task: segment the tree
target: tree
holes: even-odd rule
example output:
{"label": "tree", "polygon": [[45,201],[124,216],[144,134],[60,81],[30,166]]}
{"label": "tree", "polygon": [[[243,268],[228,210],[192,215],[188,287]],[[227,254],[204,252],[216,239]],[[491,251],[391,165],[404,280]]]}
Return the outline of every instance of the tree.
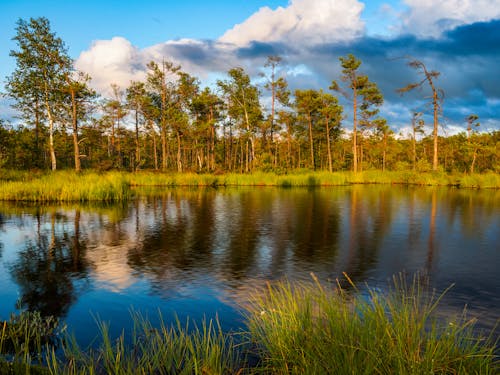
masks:
{"label": "tree", "polygon": [[[16,35],[13,39],[17,42],[18,50],[11,50],[10,55],[16,59],[16,69],[7,80],[8,95],[17,100],[17,108],[23,111],[25,118],[34,113],[37,130],[40,122],[46,119],[48,123],[49,135],[49,150],[52,170],[57,170],[57,164],[54,146],[54,128],[63,97],[62,92],[72,64],[67,52],[64,42],[51,31],[48,18],[30,18],[29,22],[21,19],[17,22]],[[40,106],[44,107],[43,119],[40,113]],[[35,105],[30,110],[29,105]]]}
{"label": "tree", "polygon": [[382,171],[386,171],[386,160],[387,152],[388,140],[394,132],[391,129],[387,124],[387,119],[383,118],[378,117],[378,118],[374,120],[374,124],[376,132],[382,139]]}
{"label": "tree", "polygon": [[470,167],[470,174],[474,173],[474,167],[476,162],[478,150],[480,148],[480,144],[474,135],[475,132],[474,129],[480,126],[480,123],[477,121],[479,117],[475,114],[471,114],[466,118],[467,122],[467,134],[469,153],[472,151],[472,159]]}
{"label": "tree", "polygon": [[[276,102],[284,106],[288,105],[290,93],[288,89],[288,84],[284,77],[276,77],[278,67],[282,61],[281,56],[268,56],[267,60],[264,66],[266,68],[270,68],[270,73],[268,77],[263,73],[260,75],[265,78],[267,82],[264,87],[271,92],[271,112],[269,117],[271,145],[274,145],[275,141],[274,136],[275,132]],[[276,160],[276,154],[274,158]]]}
{"label": "tree", "polygon": [[170,97],[175,89],[175,83],[168,80],[180,70],[180,66],[176,66],[171,62],[163,60],[160,66],[152,60],[146,67],[150,70],[147,74],[147,84],[149,89],[159,96],[160,100],[159,112],[160,114],[160,132],[162,148],[162,170],[167,170],[167,158],[168,154],[167,145],[167,129],[169,117],[168,115],[170,102],[169,101]]}
{"label": "tree", "polygon": [[320,109],[322,105],[320,96],[318,91],[310,89],[308,90],[295,90],[295,105],[298,117],[307,123],[310,157],[310,164],[312,169],[316,169],[314,154],[314,144],[313,133],[320,115]]}
{"label": "tree", "polygon": [[[215,151],[216,140],[217,136],[216,127],[217,122],[221,119],[221,115],[223,102],[216,94],[211,92],[210,88],[206,88],[195,97],[192,104],[194,113],[196,130],[200,135],[195,142],[197,142],[199,137],[207,147],[206,156],[207,154],[207,166],[209,170],[214,171],[216,162]],[[201,157],[196,156],[199,161],[199,168],[202,169]]]}
{"label": "tree", "polygon": [[[350,53],[347,57],[340,57],[339,59],[343,68],[341,80],[347,83],[348,88],[352,90],[353,114],[353,170],[356,174],[358,170],[357,134],[358,96],[361,96],[363,100],[362,109],[365,111],[369,111],[371,106],[380,106],[383,102],[383,97],[376,84],[370,81],[366,75],[361,75],[357,72],[362,62]],[[335,79],[329,89],[343,93],[347,97],[349,96],[340,87]]]}
{"label": "tree", "polygon": [[321,104],[320,112],[322,116],[326,132],[327,147],[328,167],[329,171],[333,172],[332,160],[331,145],[331,139],[333,134],[337,137],[340,133],[340,125],[342,118],[343,107],[338,104],[338,99],[331,94],[320,91],[319,95],[319,99]]}
{"label": "tree", "polygon": [[177,171],[181,173],[183,168],[182,159],[182,138],[189,133],[189,126],[192,118],[192,114],[194,109],[193,102],[199,92],[199,83],[196,78],[184,72],[178,72],[179,77],[172,108],[175,113],[174,116],[173,127],[175,131],[177,140]]}
{"label": "tree", "polygon": [[126,91],[126,95],[127,105],[130,110],[134,111],[135,127],[135,160],[133,168],[136,172],[141,164],[141,158],[139,138],[139,123],[140,115],[144,116],[144,109],[146,105],[147,98],[147,94],[144,82],[132,81]]}
{"label": "tree", "polygon": [[416,170],[416,140],[417,134],[424,134],[424,120],[420,117],[424,114],[421,112],[413,112],[412,117],[412,133],[411,137],[412,141],[412,166],[413,170]]}
{"label": "tree", "polygon": [[113,165],[121,169],[122,165],[122,159],[120,139],[120,125],[121,121],[127,114],[126,107],[123,101],[123,92],[117,84],[110,84],[113,92],[113,98],[105,102],[103,107],[105,115],[104,115],[103,119],[111,129],[110,144],[108,154],[111,157]]}
{"label": "tree", "polygon": [[441,104],[444,96],[444,92],[436,87],[435,80],[439,77],[440,73],[436,71],[429,71],[426,67],[424,63],[418,60],[413,60],[408,63],[409,67],[416,69],[419,73],[424,75],[424,78],[420,81],[416,83],[411,83],[404,87],[397,90],[401,95],[416,88],[421,88],[426,81],[431,88],[432,94],[433,118],[433,170],[437,172],[438,166],[438,115],[441,110]]}
{"label": "tree", "polygon": [[251,84],[250,78],[243,68],[239,67],[228,70],[229,80],[222,81],[218,79],[217,84],[222,91],[226,99],[229,116],[238,122],[243,132],[246,146],[246,157],[242,156],[241,160],[245,159],[245,171],[250,171],[253,167],[255,159],[255,135],[257,123],[261,121],[262,115],[259,99],[259,93],[257,87]]}
{"label": "tree", "polygon": [[69,96],[70,118],[71,118],[73,141],[75,172],[81,172],[81,155],[80,155],[78,134],[79,128],[79,120],[84,119],[89,111],[89,103],[98,96],[96,92],[87,85],[90,81],[90,76],[81,72],[71,75],[67,72],[65,76],[66,86],[64,89]]}
{"label": "tree", "polygon": [[478,122],[477,121],[479,117],[473,113],[466,118],[467,124],[467,138],[469,142],[470,142],[472,131],[473,133],[474,128],[476,128],[480,126],[480,123]]}

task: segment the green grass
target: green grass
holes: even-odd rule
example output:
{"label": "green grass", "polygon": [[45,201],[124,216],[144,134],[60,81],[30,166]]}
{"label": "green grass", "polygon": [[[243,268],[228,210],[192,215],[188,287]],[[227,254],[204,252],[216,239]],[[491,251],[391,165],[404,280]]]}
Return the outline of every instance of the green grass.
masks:
{"label": "green grass", "polygon": [[397,184],[431,186],[455,186],[471,188],[500,188],[500,175],[495,173],[468,175],[450,175],[439,172],[417,172],[407,171],[395,172],[365,171],[355,174],[351,172],[337,172],[331,173],[322,171],[316,172],[302,170],[286,174],[279,174],[260,172],[249,174],[238,174],[232,173],[219,175],[186,173],[168,173],[142,172],[137,173],[119,172],[98,173],[90,171],[79,174],[69,171],[28,174],[30,173],[1,171],[0,176],[0,200],[7,201],[50,202],[62,202],[77,201],[81,202],[98,201],[110,202],[126,200],[133,197],[133,188],[146,186],[167,187],[190,186],[194,187],[219,186],[271,186],[286,187],[321,186],[342,186],[354,184]]}
{"label": "green grass", "polygon": [[494,173],[469,175],[451,175],[440,172],[424,172],[402,171],[398,172],[366,171],[357,173],[349,172],[335,172],[331,173],[323,171],[314,172],[303,170],[284,174],[279,174],[263,172],[256,172],[249,174],[243,174],[231,173],[219,175],[184,173],[180,174],[174,173],[164,173],[142,172],[134,174],[127,174],[127,179],[132,186],[166,186],[170,187],[181,186],[274,186],[284,187],[317,186],[343,186],[353,184],[400,184],[430,186],[453,186],[483,188],[500,188],[500,175]]}
{"label": "green grass", "polygon": [[339,285],[326,287],[319,283],[297,284],[282,283],[270,287],[262,294],[253,299],[249,316],[249,336],[255,343],[263,360],[263,372],[277,374],[446,374],[464,373],[493,374],[500,370],[498,360],[494,355],[495,341],[474,337],[473,330],[474,322],[460,318],[440,323],[433,315],[441,297],[425,293],[417,278],[408,286],[401,277],[394,279],[393,289],[386,295],[370,289],[365,293],[353,295]]}
{"label": "green grass", "polygon": [[153,327],[149,321],[137,313],[133,313],[134,327],[131,344],[125,344],[125,338],[124,333],[114,340],[109,336],[109,325],[103,322],[98,322],[101,344],[97,349],[83,350],[79,347],[74,338],[66,339],[63,345],[64,359],[58,358],[53,350],[47,358],[47,366],[52,374],[157,374],[231,374],[236,372],[235,366],[241,362],[231,335],[223,334],[219,325],[215,321],[203,322],[201,328],[197,326],[190,327],[188,322],[183,326],[178,322],[173,326],[167,326],[162,322],[159,327]]}
{"label": "green grass", "polygon": [[28,180],[14,181],[4,181],[0,180],[0,200],[9,201],[46,202],[51,202],[78,201],[82,202],[91,201],[105,201],[107,202],[127,200],[130,196],[129,182],[125,178],[124,174],[117,172],[102,174],[90,172],[79,174],[69,171],[62,171],[44,174],[37,178]]}
{"label": "green grass", "polygon": [[[247,322],[247,331],[238,333],[224,333],[216,321],[203,322],[200,327],[191,323],[167,325],[161,320],[160,326],[153,326],[147,318],[133,311],[134,330],[128,341],[123,334],[116,338],[110,337],[108,323],[97,322],[100,333],[97,340],[100,344],[90,349],[81,349],[74,338],[66,334],[59,342],[61,354],[56,355],[56,349],[50,342],[43,348],[39,345],[27,345],[26,342],[42,342],[40,338],[32,335],[35,327],[45,326],[37,319],[32,327],[28,324],[18,325],[24,329],[9,331],[4,328],[10,324],[6,323],[0,337],[0,373],[17,369],[22,372],[61,374],[333,374],[497,374],[500,370],[500,364],[495,352],[499,345],[492,338],[478,335],[474,328],[475,321],[466,319],[465,314],[447,321],[437,318],[436,310],[443,295],[428,293],[417,276],[408,285],[402,276],[396,277],[389,292],[384,293],[368,287],[359,292],[346,275],[347,286],[322,284],[313,276],[313,281],[306,283],[278,282],[254,293],[245,307]],[[4,343],[11,339],[12,331],[24,343],[6,350]],[[258,358],[249,366],[249,357]]]}

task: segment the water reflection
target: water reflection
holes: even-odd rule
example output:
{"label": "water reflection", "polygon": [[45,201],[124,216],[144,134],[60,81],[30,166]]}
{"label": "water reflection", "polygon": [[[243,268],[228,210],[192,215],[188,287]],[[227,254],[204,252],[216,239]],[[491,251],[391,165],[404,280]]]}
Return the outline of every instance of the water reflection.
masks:
{"label": "water reflection", "polygon": [[0,272],[6,269],[13,278],[2,281],[7,287],[0,299],[11,302],[10,306],[1,305],[0,313],[13,310],[15,304],[7,290],[18,292],[25,307],[63,317],[95,311],[116,311],[127,305],[161,307],[163,303],[176,310],[188,307],[204,311],[207,295],[213,295],[220,305],[210,300],[216,309],[245,299],[249,290],[259,283],[284,277],[307,280],[311,271],[323,279],[334,279],[346,271],[355,282],[382,283],[392,275],[402,271],[423,271],[438,289],[443,289],[453,282],[458,284],[447,303],[460,309],[466,303],[492,323],[500,314],[500,284],[496,268],[500,260],[497,242],[500,237],[500,192],[450,189],[435,189],[382,186],[354,186],[339,188],[305,189],[181,189],[152,192],[127,205],[105,206],[30,207],[2,204],[0,241],[5,253],[0,263]]}
{"label": "water reflection", "polygon": [[[20,290],[21,298],[21,306],[30,310],[38,310],[44,315],[65,316],[70,306],[81,292],[76,284],[78,280],[82,280],[87,277],[88,265],[85,255],[85,243],[80,237],[80,209],[75,209],[74,214],[73,225],[71,229],[67,230],[64,224],[68,221],[67,217],[54,210],[47,214],[48,218],[44,216],[38,210],[34,216],[35,226],[34,237],[27,240],[25,246],[19,250],[17,259],[10,267],[10,271]],[[49,222],[50,226],[48,230],[42,229],[42,224],[45,220]]]}

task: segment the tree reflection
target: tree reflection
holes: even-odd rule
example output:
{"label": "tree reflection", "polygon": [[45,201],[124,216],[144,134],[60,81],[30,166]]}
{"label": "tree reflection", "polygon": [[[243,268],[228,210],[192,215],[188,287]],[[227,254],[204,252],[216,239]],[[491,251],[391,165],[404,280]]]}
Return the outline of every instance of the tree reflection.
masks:
{"label": "tree reflection", "polygon": [[68,219],[53,209],[50,213],[50,230],[48,234],[42,227],[44,217],[39,210],[35,216],[36,231],[34,240],[27,241],[25,248],[20,251],[17,261],[10,267],[10,271],[20,288],[22,307],[32,311],[38,311],[43,315],[53,315],[57,317],[63,317],[67,312],[69,307],[75,300],[79,292],[75,286],[75,281],[86,277],[88,266],[84,257],[86,245],[80,236],[80,210],[76,209],[74,217],[74,230],[71,234],[64,224]]}
{"label": "tree reflection", "polygon": [[138,274],[152,276],[154,287],[165,290],[173,286],[164,281],[173,281],[177,284],[180,280],[192,277],[188,272],[196,270],[200,273],[211,261],[214,230],[214,202],[215,192],[205,191],[197,191],[195,192],[176,192],[160,197],[152,197],[151,202],[152,208],[149,213],[153,216],[153,225],[138,224],[143,230],[141,243],[128,251],[128,265]]}
{"label": "tree reflection", "polygon": [[332,204],[328,196],[322,190],[311,190],[302,196],[294,214],[295,225],[291,228],[290,237],[294,239],[294,255],[298,262],[305,262],[316,265],[334,262],[333,261],[337,253],[338,248],[340,221],[341,221],[338,207]]}
{"label": "tree reflection", "polygon": [[375,268],[383,241],[389,231],[392,224],[392,202],[394,198],[391,193],[387,188],[373,188],[369,190],[365,189],[361,186],[353,186],[351,191],[349,219],[349,247],[348,262],[345,271],[354,282],[363,281],[367,272]]}

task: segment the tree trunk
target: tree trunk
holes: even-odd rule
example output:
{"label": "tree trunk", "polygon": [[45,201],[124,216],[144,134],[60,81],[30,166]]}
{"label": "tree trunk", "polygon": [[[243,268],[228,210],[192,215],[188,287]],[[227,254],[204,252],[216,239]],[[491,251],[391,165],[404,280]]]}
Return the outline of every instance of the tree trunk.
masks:
{"label": "tree trunk", "polygon": [[329,171],[331,173],[333,172],[332,163],[331,146],[330,139],[330,135],[329,120],[328,115],[325,119],[326,125],[327,146],[328,163]]}
{"label": "tree trunk", "polygon": [[413,161],[413,171],[417,170],[416,169],[416,141],[415,136],[416,136],[415,132],[413,132],[412,147],[413,153],[412,157]]}
{"label": "tree trunk", "polygon": [[245,105],[244,110],[244,111],[246,126],[249,135],[251,150],[250,149],[251,154],[251,158],[252,159],[248,160],[249,157],[248,144],[247,142],[247,165],[246,167],[247,171],[252,170],[255,156],[255,148],[253,136],[251,133],[250,128],[250,123],[248,113]]}
{"label": "tree trunk", "polygon": [[383,172],[385,172],[386,162],[386,154],[387,140],[387,136],[388,135],[384,134],[383,145],[383,169],[382,167]]}
{"label": "tree trunk", "polygon": [[210,119],[209,117],[210,123],[210,136],[211,140],[210,145],[210,165],[209,169],[212,171],[216,170],[215,169],[215,129],[213,115],[213,109],[214,108],[210,107]]}
{"label": "tree trunk", "polygon": [[473,157],[470,169],[470,173],[473,174],[474,172],[474,168],[477,157],[477,148],[474,148]]}
{"label": "tree trunk", "polygon": [[134,171],[137,171],[139,167],[141,159],[140,151],[139,134],[139,121],[138,110],[136,107],[135,114],[135,138],[136,150],[135,154],[136,162],[134,166]]}
{"label": "tree trunk", "polygon": [[177,170],[178,172],[182,172],[182,162],[181,155],[182,157],[181,148],[181,136],[179,131],[176,131],[177,139],[177,158],[176,156],[177,162]]}
{"label": "tree trunk", "polygon": [[78,137],[78,125],[77,106],[76,97],[74,88],[70,86],[70,90],[72,106],[72,117],[73,137],[74,155],[75,169],[76,173],[81,171],[81,166],[79,146]]}
{"label": "tree trunk", "polygon": [[433,170],[437,172],[438,166],[438,98],[436,89],[432,86],[433,88],[433,103],[434,115],[433,144]]}
{"label": "tree trunk", "polygon": [[49,124],[49,150],[51,161],[51,168],[54,172],[57,168],[57,163],[55,154],[54,143],[54,135],[53,137],[54,129],[54,121],[53,117],[48,98],[48,93],[46,93],[46,98],[45,102]]}
{"label": "tree trunk", "polygon": [[154,169],[157,170],[158,170],[158,161],[157,148],[156,135],[154,129],[152,133],[153,142],[153,146],[154,164]]}
{"label": "tree trunk", "polygon": [[40,122],[39,105],[39,101],[38,96],[35,100],[35,150],[36,154],[35,159],[35,166],[39,168],[41,166],[40,153],[41,155],[39,142],[40,134]]}
{"label": "tree trunk", "polygon": [[311,165],[313,170],[315,170],[314,153],[313,139],[312,128],[312,118],[311,113],[309,113],[308,118],[308,123],[309,137],[310,149]]}
{"label": "tree trunk", "polygon": [[358,169],[358,165],[357,144],[357,91],[355,83],[353,86],[353,169],[354,173],[357,173]]}

